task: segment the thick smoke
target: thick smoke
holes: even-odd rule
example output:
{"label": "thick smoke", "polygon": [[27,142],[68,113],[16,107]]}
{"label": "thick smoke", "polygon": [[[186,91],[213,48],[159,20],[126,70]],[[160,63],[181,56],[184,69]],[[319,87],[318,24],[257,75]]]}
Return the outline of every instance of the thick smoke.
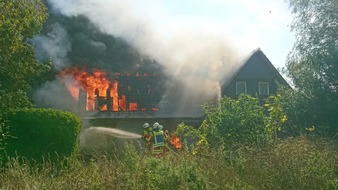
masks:
{"label": "thick smoke", "polygon": [[[213,76],[218,73],[212,72],[218,70],[224,55],[229,60],[223,60],[232,65],[236,58],[236,54],[233,49],[234,45],[229,42],[224,31],[218,30],[213,25],[206,23],[197,23],[191,20],[178,20],[173,23],[168,23],[168,26],[163,24],[164,28],[159,28],[156,24],[161,17],[160,11],[154,12],[155,8],[148,11],[142,6],[139,1],[131,0],[126,1],[122,0],[109,1],[105,0],[100,1],[88,0],[69,1],[63,0],[49,0],[54,9],[69,17],[82,16],[86,17],[94,26],[98,30],[114,37],[121,38],[134,47],[137,51],[154,59],[164,66],[169,70],[171,75],[184,75],[189,71],[196,75]],[[161,9],[159,4],[156,8]],[[167,15],[168,18],[173,15]]]}
{"label": "thick smoke", "polygon": [[[231,75],[237,59],[233,44],[226,37],[226,33],[207,23],[185,19],[169,22],[170,15],[165,15],[165,9],[154,0],[154,8],[150,9],[142,8],[141,1],[131,0],[116,0],[112,1],[104,0],[99,1],[89,0],[50,0],[46,3],[49,8],[50,16],[42,34],[35,38],[38,57],[42,59],[49,56],[53,58],[56,70],[73,65],[81,65],[90,68],[101,68],[109,73],[118,72],[129,72],[138,71],[142,72],[161,71],[170,78],[165,81],[167,90],[163,93],[163,101],[175,101],[180,107],[179,111],[186,112],[191,105],[205,102],[220,96],[220,88],[219,81],[223,78]],[[51,90],[47,83],[37,94],[37,100],[42,95],[48,96],[42,91]],[[155,24],[161,19],[169,24],[159,27]]]}
{"label": "thick smoke", "polygon": [[77,107],[78,107],[75,100],[71,95],[65,85],[65,82],[71,83],[75,83],[73,79],[69,77],[65,80],[60,80],[60,77],[55,80],[46,82],[40,89],[36,91],[35,96],[35,103],[40,106],[42,107],[49,108],[53,107],[52,108],[64,111],[70,111],[74,113],[77,113]]}
{"label": "thick smoke", "polygon": [[35,37],[34,41],[36,49],[36,54],[38,59],[41,60],[52,58],[53,60],[54,67],[58,70],[64,68],[65,66],[69,66],[69,60],[67,59],[67,55],[70,50],[71,46],[68,35],[67,31],[57,22],[50,24],[50,31],[43,35]]}

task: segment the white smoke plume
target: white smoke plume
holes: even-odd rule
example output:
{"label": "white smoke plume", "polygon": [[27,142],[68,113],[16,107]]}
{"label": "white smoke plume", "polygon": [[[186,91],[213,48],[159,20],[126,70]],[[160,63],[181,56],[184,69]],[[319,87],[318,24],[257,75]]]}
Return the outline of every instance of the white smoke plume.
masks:
{"label": "white smoke plume", "polygon": [[73,84],[75,83],[73,79],[69,77],[65,80],[60,80],[60,78],[55,79],[57,80],[51,81],[47,81],[40,89],[35,92],[33,99],[36,104],[46,108],[52,108],[64,111],[69,111],[75,113],[77,113],[77,107],[75,99],[71,95],[65,85],[65,82],[68,82],[69,84]]}
{"label": "white smoke plume", "polygon": [[[195,75],[209,77],[214,77],[218,75],[222,62],[227,64],[228,69],[237,60],[237,56],[234,43],[227,39],[227,34],[222,27],[218,27],[207,21],[203,20],[198,21],[197,18],[176,18],[180,20],[173,20],[169,18],[176,15],[169,15],[158,1],[146,1],[147,6],[153,4],[151,8],[147,8],[141,3],[144,1],[128,0],[116,0],[112,1],[104,0],[99,1],[91,0],[75,0],[71,1],[63,0],[50,0],[54,8],[58,10],[63,14],[70,16],[84,15],[102,31],[113,36],[120,37],[124,39],[144,54],[156,60],[167,68],[174,76],[187,75],[188,72]],[[159,25],[159,22],[167,22],[169,23]]]}
{"label": "white smoke plume", "polygon": [[[222,27],[216,26],[212,23],[202,19],[194,18],[177,18],[180,20],[174,20],[176,15],[170,15],[161,4],[160,1],[147,1],[146,4],[151,6],[145,8],[144,1],[130,0],[113,0],[115,1],[102,0],[98,1],[94,0],[49,0],[55,9],[68,16],[73,16],[84,15],[102,31],[108,34],[123,38],[145,55],[154,59],[165,66],[169,74],[175,77],[181,77],[184,81],[186,76],[201,78],[211,80],[219,81],[221,76],[230,75],[233,67],[237,60],[238,56],[236,52],[235,45],[227,38],[227,34]],[[160,24],[157,22],[167,22],[167,24]]]}
{"label": "white smoke plume", "polygon": [[69,66],[69,62],[67,58],[66,57],[67,53],[69,52],[71,48],[71,44],[68,39],[68,35],[66,30],[58,23],[53,23],[51,26],[51,31],[46,35],[35,36],[34,41],[36,49],[36,55],[39,60],[45,60],[49,58],[53,59],[54,68],[58,70],[59,70],[65,67],[65,66]]}
{"label": "white smoke plume", "polygon": [[[53,12],[57,12],[70,18],[81,16],[88,18],[91,23],[101,32],[124,40],[146,58],[154,60],[163,66],[167,74],[178,82],[174,84],[167,83],[167,90],[163,93],[164,100],[174,98],[177,104],[182,106],[179,111],[186,113],[191,104],[200,104],[210,100],[220,97],[220,86],[219,81],[225,77],[230,77],[237,66],[239,56],[237,52],[236,46],[228,37],[227,32],[223,27],[216,25],[208,20],[192,17],[179,18],[167,11],[161,1],[151,0],[144,1],[132,0],[48,0]],[[70,41],[67,33],[60,24],[56,23],[49,35],[35,38],[36,40],[47,53],[41,53],[37,56],[48,55],[52,57],[57,68],[62,68],[70,65],[66,56],[67,52],[71,51],[72,45],[68,42],[80,39],[83,44],[79,46],[86,50],[86,47],[91,47],[91,53],[94,57],[107,49],[106,44],[102,41],[90,39],[87,33],[75,34]],[[91,64],[103,69],[107,66],[104,59],[90,60]],[[50,89],[47,84],[39,92],[41,96],[45,90]],[[124,67],[124,65],[115,64],[114,66]],[[111,71],[115,68],[106,68]],[[85,59],[78,62],[86,61]],[[180,87],[176,86],[180,83]]]}

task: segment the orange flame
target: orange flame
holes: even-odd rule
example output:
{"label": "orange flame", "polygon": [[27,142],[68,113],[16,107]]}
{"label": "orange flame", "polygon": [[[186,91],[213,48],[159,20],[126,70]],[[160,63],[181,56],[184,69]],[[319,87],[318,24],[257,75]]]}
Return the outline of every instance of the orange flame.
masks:
{"label": "orange flame", "polygon": [[[104,111],[108,110],[108,104],[112,111],[125,111],[127,110],[132,111],[136,111],[139,109],[145,112],[145,108],[139,108],[138,103],[134,102],[129,102],[127,103],[125,94],[118,94],[118,88],[119,84],[117,80],[109,80],[106,75],[105,71],[98,69],[94,70],[92,74],[85,71],[85,68],[79,70],[77,66],[73,68],[67,68],[60,72],[59,75],[63,80],[68,76],[72,77],[76,81],[73,83],[71,83],[64,81],[66,87],[75,100],[78,100],[80,91],[80,88],[86,92],[86,110],[97,110]],[[148,74],[141,74],[137,73],[136,76],[155,76],[155,74],[150,75]],[[113,74],[117,77],[121,76],[121,72]],[[125,76],[133,76],[129,73],[126,73]],[[157,111],[157,108],[152,108],[153,111]],[[130,86],[128,86],[129,91],[130,93]]]}
{"label": "orange flame", "polygon": [[181,149],[182,148],[182,144],[179,138],[173,133],[171,133],[170,136],[170,143],[177,149]]}
{"label": "orange flame", "polygon": [[[94,110],[96,105],[95,100],[100,97],[107,100],[107,92],[108,88],[111,88],[109,98],[113,97],[112,109],[117,111],[118,109],[117,96],[118,98],[117,89],[117,82],[108,80],[104,71],[96,69],[91,75],[84,70],[80,70],[76,67],[72,68],[74,69],[67,68],[60,72],[60,77],[62,78],[66,76],[72,76],[77,83],[77,85],[66,85],[69,91],[72,92],[78,92],[76,93],[72,93],[72,95],[77,101],[78,97],[79,88],[82,88],[87,93],[86,102],[86,110]],[[101,111],[107,110],[108,105],[101,105],[98,109]]]}

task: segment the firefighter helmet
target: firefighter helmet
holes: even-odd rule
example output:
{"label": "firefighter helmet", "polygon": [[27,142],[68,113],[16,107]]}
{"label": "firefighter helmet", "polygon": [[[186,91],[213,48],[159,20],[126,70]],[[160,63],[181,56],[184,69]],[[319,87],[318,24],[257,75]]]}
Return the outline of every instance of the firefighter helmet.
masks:
{"label": "firefighter helmet", "polygon": [[148,128],[149,127],[149,123],[144,123],[143,126],[143,128]]}
{"label": "firefighter helmet", "polygon": [[160,125],[158,126],[160,130],[163,130],[163,125]]}
{"label": "firefighter helmet", "polygon": [[156,121],[153,125],[153,128],[156,129],[159,127],[159,123],[157,122]]}

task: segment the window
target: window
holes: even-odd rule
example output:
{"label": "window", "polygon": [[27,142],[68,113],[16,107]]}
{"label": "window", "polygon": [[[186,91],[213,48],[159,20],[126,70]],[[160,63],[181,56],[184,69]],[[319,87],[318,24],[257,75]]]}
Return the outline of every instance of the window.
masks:
{"label": "window", "polygon": [[269,83],[267,82],[260,82],[258,83],[259,89],[259,95],[269,95]]}
{"label": "window", "polygon": [[247,89],[246,82],[236,82],[236,94],[247,93]]}

